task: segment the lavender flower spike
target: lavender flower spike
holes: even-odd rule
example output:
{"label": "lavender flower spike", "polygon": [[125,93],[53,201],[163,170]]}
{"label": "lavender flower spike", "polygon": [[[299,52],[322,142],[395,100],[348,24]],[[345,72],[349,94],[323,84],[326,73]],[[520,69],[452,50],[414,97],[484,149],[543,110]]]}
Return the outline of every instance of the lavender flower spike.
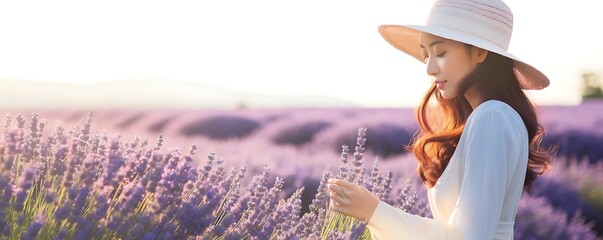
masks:
{"label": "lavender flower spike", "polygon": [[36,216],[34,221],[30,224],[28,228],[24,234],[21,239],[26,240],[30,240],[28,239],[35,240],[40,230],[43,226],[45,223],[45,216],[44,214],[40,214]]}
{"label": "lavender flower spike", "polygon": [[16,200],[14,206],[15,210],[20,211],[23,209],[25,200],[26,200],[28,190],[33,186],[34,179],[37,171],[37,167],[32,163],[27,165],[24,169],[20,178],[19,181],[18,187],[15,193],[16,195]]}

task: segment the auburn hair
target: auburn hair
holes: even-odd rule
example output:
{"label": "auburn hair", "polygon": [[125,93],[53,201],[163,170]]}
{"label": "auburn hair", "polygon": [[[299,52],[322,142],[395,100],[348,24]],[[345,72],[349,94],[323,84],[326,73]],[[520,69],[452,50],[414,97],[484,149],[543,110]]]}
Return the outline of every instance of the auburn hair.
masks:
{"label": "auburn hair", "polygon": [[458,144],[466,122],[473,109],[463,94],[473,85],[485,100],[499,100],[511,106],[521,117],[527,129],[529,141],[529,154],[524,189],[529,190],[534,180],[551,167],[554,157],[555,148],[544,149],[540,147],[544,129],[538,122],[537,116],[534,105],[522,90],[514,73],[512,60],[490,51],[485,60],[481,63],[460,82],[459,89],[459,96],[451,99],[444,99],[434,84],[429,88],[416,112],[416,117],[419,125],[419,129],[412,144],[408,147],[416,156],[419,163],[417,171],[420,178],[428,188],[433,187],[442,174],[449,162]]}

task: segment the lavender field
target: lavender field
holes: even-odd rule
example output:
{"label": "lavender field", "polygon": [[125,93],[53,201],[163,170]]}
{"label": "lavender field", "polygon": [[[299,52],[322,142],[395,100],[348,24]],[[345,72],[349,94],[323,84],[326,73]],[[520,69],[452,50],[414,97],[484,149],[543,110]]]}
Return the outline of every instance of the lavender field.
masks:
{"label": "lavender field", "polygon": [[[328,177],[344,178],[361,183],[382,199],[404,210],[424,216],[430,216],[423,187],[415,174],[416,162],[403,148],[410,143],[417,128],[411,109],[365,109],[177,110],[127,110],[49,111],[25,109],[0,111],[6,117],[0,142],[0,217],[0,237],[11,239],[316,239],[367,239],[368,235],[362,222],[330,212],[323,184]],[[577,106],[544,106],[539,108],[540,121],[547,130],[545,146],[558,145],[558,158],[552,171],[537,180],[531,192],[523,195],[515,227],[516,239],[600,239],[603,235],[603,130],[603,101],[589,101]]]}

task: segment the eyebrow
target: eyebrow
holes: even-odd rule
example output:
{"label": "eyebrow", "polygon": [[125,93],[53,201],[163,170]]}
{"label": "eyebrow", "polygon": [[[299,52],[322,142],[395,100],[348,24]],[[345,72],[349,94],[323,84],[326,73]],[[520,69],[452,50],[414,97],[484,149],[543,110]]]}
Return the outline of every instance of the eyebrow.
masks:
{"label": "eyebrow", "polygon": [[[439,44],[444,43],[444,41],[438,40],[432,42],[428,45],[431,47],[433,47],[435,45]],[[424,46],[420,44],[419,46],[422,48],[426,48]]]}

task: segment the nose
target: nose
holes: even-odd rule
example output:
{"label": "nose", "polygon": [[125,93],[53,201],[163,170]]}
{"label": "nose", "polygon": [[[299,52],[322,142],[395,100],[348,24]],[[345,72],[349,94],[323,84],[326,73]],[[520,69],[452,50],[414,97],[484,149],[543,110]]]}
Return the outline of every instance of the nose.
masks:
{"label": "nose", "polygon": [[438,67],[436,62],[434,61],[437,59],[432,58],[428,58],[427,60],[426,67],[426,71],[429,76],[436,76],[439,72],[439,67]]}

